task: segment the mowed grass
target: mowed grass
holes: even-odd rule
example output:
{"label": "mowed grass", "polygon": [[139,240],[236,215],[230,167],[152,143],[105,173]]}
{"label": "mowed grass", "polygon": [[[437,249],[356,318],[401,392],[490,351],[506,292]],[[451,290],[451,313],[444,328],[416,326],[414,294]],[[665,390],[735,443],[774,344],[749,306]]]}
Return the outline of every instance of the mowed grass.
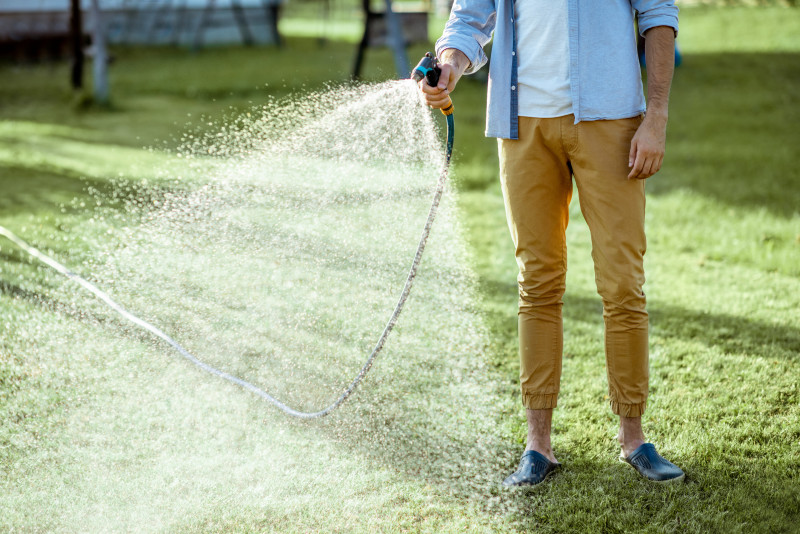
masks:
{"label": "mowed grass", "polygon": [[[57,496],[52,489],[28,487],[9,501],[15,508],[0,521],[3,528],[57,529],[57,520],[37,518],[37,511],[62,502],[74,507],[85,500],[86,518],[108,517],[107,527],[135,524],[109,510],[93,510],[89,496],[60,494],[95,480],[100,493],[157,479],[180,494],[189,484],[147,465],[187,427],[209,428],[209,447],[187,444],[186,464],[216,453],[215,469],[262,459],[280,483],[262,489],[246,470],[210,482],[197,474],[211,497],[202,515],[162,508],[140,527],[150,530],[410,531],[659,532],[797,532],[800,518],[800,177],[797,166],[800,137],[800,16],[792,9],[685,10],[681,13],[684,64],[676,73],[672,95],[667,158],[662,171],[648,181],[648,294],[651,317],[651,399],[644,419],[647,436],[687,472],[687,483],[667,488],[647,484],[616,460],[615,421],[607,406],[600,302],[595,293],[588,232],[575,197],[568,232],[570,263],[565,308],[565,355],[560,404],[554,415],[554,447],[565,468],[544,486],[494,502],[453,498],[443,482],[409,470],[391,470],[388,457],[327,439],[333,432],[310,425],[282,427],[279,439],[263,428],[228,451],[229,438],[256,407],[231,388],[222,390],[209,381],[197,393],[216,402],[206,421],[170,418],[170,395],[147,383],[153,373],[181,374],[183,366],[161,364],[156,349],[143,353],[144,373],[114,355],[130,352],[130,339],[110,343],[95,326],[83,333],[55,309],[37,303],[29,288],[50,283],[1,242],[0,437],[3,485],[11,489],[29,473],[64,471],[69,477]],[[0,223],[32,236],[67,260],[92,240],[62,231],[81,222],[87,212],[76,207],[94,200],[86,188],[112,190],[109,178],[139,180],[159,164],[161,155],[141,148],[179,145],[183,130],[243,111],[269,97],[279,98],[345,80],[354,49],[348,44],[290,38],[285,49],[214,48],[192,56],[181,50],[117,50],[112,75],[114,103],[110,111],[85,106],[66,88],[66,66],[0,67]],[[454,173],[480,291],[476,306],[488,326],[490,342],[484,355],[495,371],[502,401],[497,405],[497,432],[506,442],[495,450],[510,471],[526,435],[517,386],[516,270],[497,180],[496,141],[483,138],[485,85],[465,79],[455,92],[457,134]],[[281,439],[292,440],[300,453],[351,475],[340,487],[315,488],[315,472],[281,449]],[[94,472],[83,481],[69,468],[87,454],[101,454],[111,449],[119,456],[98,461],[139,477],[133,480],[107,480]],[[135,437],[123,418],[148,398],[155,398],[149,438]],[[394,68],[387,52],[369,52],[367,68],[370,80],[392,78]],[[36,352],[37,336],[64,330],[64,349],[46,356]],[[97,429],[111,427],[132,444],[115,449]],[[78,430],[66,427],[71,412],[81,412]],[[79,410],[107,405],[109,413],[96,416]],[[419,454],[412,440],[400,449],[407,455]],[[86,432],[82,442],[64,443],[77,432]],[[240,503],[236,494],[261,496]],[[457,462],[457,450],[441,454]],[[91,344],[85,336],[97,336],[103,343]]]}

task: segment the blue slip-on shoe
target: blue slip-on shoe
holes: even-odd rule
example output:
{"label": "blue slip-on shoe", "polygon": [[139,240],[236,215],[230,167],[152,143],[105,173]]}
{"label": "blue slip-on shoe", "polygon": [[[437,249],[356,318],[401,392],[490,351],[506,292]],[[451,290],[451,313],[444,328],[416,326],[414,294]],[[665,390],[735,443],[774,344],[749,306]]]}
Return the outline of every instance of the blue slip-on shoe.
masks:
{"label": "blue slip-on shoe", "polygon": [[658,454],[653,444],[649,443],[644,443],[636,449],[627,457],[620,455],[620,459],[634,467],[641,475],[649,480],[662,483],[683,481],[685,474],[681,469]]}
{"label": "blue slip-on shoe", "polygon": [[518,470],[507,477],[503,482],[503,486],[507,487],[522,486],[532,486],[540,483],[553,471],[560,466],[560,463],[552,462],[546,457],[537,451],[529,450],[522,455]]}

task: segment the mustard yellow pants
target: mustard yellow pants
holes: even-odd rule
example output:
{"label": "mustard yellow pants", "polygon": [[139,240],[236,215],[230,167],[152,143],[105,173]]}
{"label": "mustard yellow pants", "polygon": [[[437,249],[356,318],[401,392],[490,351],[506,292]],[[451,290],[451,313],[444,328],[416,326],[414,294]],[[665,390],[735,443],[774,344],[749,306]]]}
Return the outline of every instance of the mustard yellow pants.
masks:
{"label": "mustard yellow pants", "polygon": [[500,173],[508,223],[519,268],[519,313],[520,377],[523,405],[529,409],[555,408],[560,387],[563,341],[562,307],[567,265],[565,232],[568,223],[573,175],[578,190],[581,210],[590,230],[597,291],[602,298],[605,329],[605,350],[611,407],[614,414],[636,418],[644,413],[648,392],[648,315],[645,308],[643,257],[646,249],[644,226],[645,203],[644,180],[627,180],[630,142],[643,117],[615,120],[583,121],[576,125],[572,115],[554,118],[519,117],[519,140],[499,139]]}

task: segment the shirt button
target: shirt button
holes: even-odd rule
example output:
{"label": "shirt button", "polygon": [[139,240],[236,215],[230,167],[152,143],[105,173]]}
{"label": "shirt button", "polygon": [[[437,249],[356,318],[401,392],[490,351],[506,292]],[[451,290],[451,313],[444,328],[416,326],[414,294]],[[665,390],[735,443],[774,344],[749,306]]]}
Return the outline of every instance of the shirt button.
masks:
{"label": "shirt button", "polygon": [[513,92],[516,88],[516,86],[514,85],[513,86],[512,84],[511,89]]}
{"label": "shirt button", "polygon": [[511,55],[514,56],[516,55],[516,52],[514,51],[513,50]]}

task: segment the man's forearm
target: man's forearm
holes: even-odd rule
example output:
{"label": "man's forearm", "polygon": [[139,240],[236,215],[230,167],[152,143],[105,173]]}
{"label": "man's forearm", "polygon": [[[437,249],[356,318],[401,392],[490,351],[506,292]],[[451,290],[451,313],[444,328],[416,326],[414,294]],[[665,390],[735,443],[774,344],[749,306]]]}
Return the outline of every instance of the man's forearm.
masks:
{"label": "man's forearm", "polygon": [[670,89],[674,68],[674,45],[675,36],[673,28],[665,26],[658,26],[648,30],[645,34],[645,49],[647,73],[647,113],[651,116],[655,115],[666,119],[668,114],[668,105]]}
{"label": "man's forearm", "polygon": [[659,171],[661,167],[665,151],[669,96],[674,66],[674,31],[672,27],[657,26],[648,30],[645,35],[648,95],[646,116],[632,140],[629,161],[630,172],[628,179],[645,179]]}

